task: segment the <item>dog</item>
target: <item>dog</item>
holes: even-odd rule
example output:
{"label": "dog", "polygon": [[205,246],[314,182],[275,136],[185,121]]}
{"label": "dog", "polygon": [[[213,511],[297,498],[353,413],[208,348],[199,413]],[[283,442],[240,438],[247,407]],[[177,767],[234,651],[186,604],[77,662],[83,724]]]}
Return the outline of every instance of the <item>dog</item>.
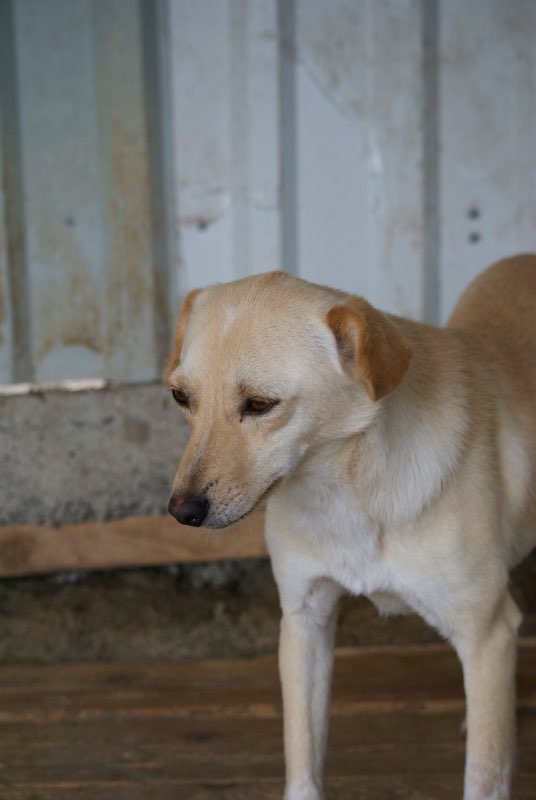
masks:
{"label": "dog", "polygon": [[286,776],[285,800],[323,800],[322,775],[327,726],[337,602],[343,592],[368,595],[382,613],[417,612],[452,643],[462,663],[467,706],[467,746],[463,800],[508,800],[514,754],[516,641],[521,615],[509,592],[509,569],[523,559],[536,543],[536,255],[519,255],[496,263],[476,278],[463,294],[446,327],[440,328],[381,312],[362,299],[276,271],[189,293],[184,302],[164,380],[193,428],[175,477],[169,510],[180,523],[217,529],[244,518],[261,500],[266,501],[266,538],[282,607],[279,660],[283,699]]}

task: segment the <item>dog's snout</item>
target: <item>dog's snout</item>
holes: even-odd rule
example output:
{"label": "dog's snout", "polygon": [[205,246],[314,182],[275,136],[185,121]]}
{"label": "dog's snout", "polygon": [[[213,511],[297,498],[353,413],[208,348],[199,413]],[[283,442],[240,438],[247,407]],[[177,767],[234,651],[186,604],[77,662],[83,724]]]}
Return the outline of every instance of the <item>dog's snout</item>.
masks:
{"label": "dog's snout", "polygon": [[197,527],[201,526],[208,514],[210,502],[206,496],[194,496],[175,494],[171,498],[168,507],[169,513],[179,522],[183,524]]}

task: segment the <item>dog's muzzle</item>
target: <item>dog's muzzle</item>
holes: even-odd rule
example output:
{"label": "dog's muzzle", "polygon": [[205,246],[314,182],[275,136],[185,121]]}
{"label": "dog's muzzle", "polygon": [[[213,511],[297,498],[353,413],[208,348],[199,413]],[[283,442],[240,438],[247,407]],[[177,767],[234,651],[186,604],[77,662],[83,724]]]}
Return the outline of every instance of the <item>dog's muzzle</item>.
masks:
{"label": "dog's muzzle", "polygon": [[210,506],[210,501],[204,496],[192,496],[176,494],[171,497],[168,507],[168,511],[176,520],[182,524],[198,527],[202,525],[208,514]]}

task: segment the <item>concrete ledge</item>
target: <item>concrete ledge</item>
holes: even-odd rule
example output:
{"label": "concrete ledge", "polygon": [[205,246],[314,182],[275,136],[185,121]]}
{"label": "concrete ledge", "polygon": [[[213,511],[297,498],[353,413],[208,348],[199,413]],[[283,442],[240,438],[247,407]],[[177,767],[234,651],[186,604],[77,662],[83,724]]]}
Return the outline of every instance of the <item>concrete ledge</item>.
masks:
{"label": "concrete ledge", "polygon": [[161,515],[165,513],[172,480],[188,435],[187,427],[169,395],[160,384],[109,386],[82,385],[65,387],[9,387],[9,392],[0,393],[0,525],[26,524],[51,526],[59,524],[110,520],[124,517]]}

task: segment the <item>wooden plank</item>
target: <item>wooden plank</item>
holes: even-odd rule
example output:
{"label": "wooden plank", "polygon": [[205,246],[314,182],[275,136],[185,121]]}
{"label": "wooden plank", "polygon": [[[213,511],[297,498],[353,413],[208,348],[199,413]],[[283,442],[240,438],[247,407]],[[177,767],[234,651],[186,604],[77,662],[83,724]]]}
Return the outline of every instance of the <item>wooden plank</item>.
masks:
{"label": "wooden plank", "polygon": [[[72,800],[73,796],[78,800],[130,800],[211,800],[216,797],[220,800],[281,800],[283,789],[282,779],[257,779],[250,781],[216,781],[208,779],[194,783],[168,781],[161,779],[134,786],[130,781],[98,782],[50,786],[38,785],[32,787],[10,786],[2,800]],[[426,776],[419,778],[412,776],[383,776],[371,777],[367,775],[328,779],[326,783],[328,797],[332,800],[412,800],[452,800],[461,796],[461,781],[459,777],[438,775],[433,778]],[[513,800],[534,800],[534,785],[533,778],[520,778],[516,783],[516,790]]]}
{"label": "wooden plank", "polygon": [[70,524],[54,527],[26,525],[9,525],[0,527],[0,577],[44,573],[66,570],[87,570],[150,565],[262,557],[267,555],[263,534],[263,513],[253,512],[249,517],[224,530],[212,531],[182,526],[171,517],[131,517],[113,521]]}
{"label": "wooden plank", "polygon": [[[246,725],[240,719],[186,720],[164,720],[149,718],[134,723],[130,720],[94,721],[37,726],[29,724],[0,727],[3,742],[0,748],[3,760],[10,768],[0,768],[0,781],[23,784],[28,774],[28,756],[24,744],[35,739],[31,753],[38,779],[51,784],[65,781],[91,781],[96,778],[121,781],[127,773],[133,782],[141,783],[163,775],[177,781],[196,781],[201,775],[217,776],[219,780],[270,778],[282,775],[282,720],[249,720]],[[410,774],[414,776],[445,774],[462,775],[465,743],[460,730],[461,714],[448,718],[446,725],[442,714],[420,716],[416,711],[408,716],[403,713],[380,715],[381,726],[375,716],[355,717],[350,724],[346,718],[332,717],[326,774],[341,776],[364,774]],[[536,727],[533,723],[529,730],[524,728],[520,737],[522,744],[516,763],[518,774],[536,776]]]}
{"label": "wooden plank", "polygon": [[[77,800],[154,800],[207,800],[216,796],[230,800],[280,800],[283,785],[282,726],[275,656],[248,660],[40,665],[0,665],[0,707],[5,713],[0,719],[0,795],[3,800],[66,800],[76,795]],[[460,727],[463,711],[462,674],[450,647],[442,645],[337,650],[331,727],[327,764],[327,790],[330,800],[394,800],[398,798],[446,800],[461,794],[464,750]],[[519,743],[514,798],[525,800],[534,797],[536,784],[535,638],[521,641],[519,663]],[[59,717],[39,712],[60,709]],[[449,699],[459,707],[449,709],[444,702]],[[352,709],[347,704],[352,695],[357,699]]]}
{"label": "wooden plank", "polygon": [[[186,718],[237,717],[279,718],[281,714],[278,679],[275,655],[249,659],[240,659],[128,662],[101,662],[74,664],[5,664],[0,666],[0,722],[55,722],[66,720],[120,717],[182,717]],[[332,711],[336,716],[416,711],[420,713],[449,713],[463,709],[463,689],[461,668],[452,649],[444,644],[427,645],[337,649],[333,685]],[[536,709],[536,638],[522,639],[519,647],[518,680],[518,707],[528,710]]]}

